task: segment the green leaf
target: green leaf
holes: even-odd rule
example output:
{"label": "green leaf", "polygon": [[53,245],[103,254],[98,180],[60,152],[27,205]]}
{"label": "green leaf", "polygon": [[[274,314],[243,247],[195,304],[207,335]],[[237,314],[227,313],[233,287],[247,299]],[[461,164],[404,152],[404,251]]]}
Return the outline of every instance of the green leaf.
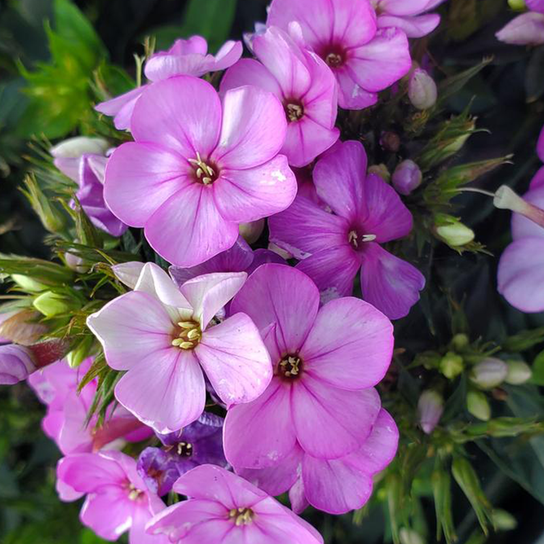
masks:
{"label": "green leaf", "polygon": [[503,343],[502,346],[505,351],[515,353],[524,351],[544,342],[544,327],[540,327],[535,329],[523,331],[516,335],[508,337]]}
{"label": "green leaf", "polygon": [[532,376],[530,381],[534,384],[544,386],[544,349],[536,357],[533,363],[532,370]]}

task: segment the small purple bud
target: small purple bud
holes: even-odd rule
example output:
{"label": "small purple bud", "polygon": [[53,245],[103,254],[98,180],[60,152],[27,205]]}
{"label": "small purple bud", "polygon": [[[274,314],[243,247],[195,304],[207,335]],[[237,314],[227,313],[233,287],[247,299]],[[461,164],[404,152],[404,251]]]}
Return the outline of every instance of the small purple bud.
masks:
{"label": "small purple bud", "polygon": [[418,187],[419,187],[422,181],[422,174],[420,169],[417,164],[410,160],[405,160],[397,166],[392,177],[392,183],[397,192],[405,196],[410,194]]}
{"label": "small purple bud", "polygon": [[35,360],[31,350],[22,346],[14,344],[0,346],[0,385],[12,385],[24,380],[32,373],[36,370]]}
{"label": "small purple bud", "polygon": [[425,70],[420,69],[416,69],[412,74],[409,81],[408,94],[410,101],[414,107],[420,110],[425,110],[434,106],[437,100],[437,87],[434,81]]}
{"label": "small purple bud", "polygon": [[478,386],[483,389],[490,389],[498,386],[506,379],[508,372],[508,365],[503,361],[496,358],[488,358],[474,366],[471,376],[471,380]]}
{"label": "small purple bud", "polygon": [[385,131],[381,134],[379,142],[382,148],[388,151],[395,153],[400,149],[401,141],[399,136],[397,133],[389,131]]}
{"label": "small purple bud", "polygon": [[444,401],[441,395],[437,392],[433,390],[428,390],[423,392],[419,399],[418,404],[419,423],[425,434],[431,434],[441,418],[444,408]]}

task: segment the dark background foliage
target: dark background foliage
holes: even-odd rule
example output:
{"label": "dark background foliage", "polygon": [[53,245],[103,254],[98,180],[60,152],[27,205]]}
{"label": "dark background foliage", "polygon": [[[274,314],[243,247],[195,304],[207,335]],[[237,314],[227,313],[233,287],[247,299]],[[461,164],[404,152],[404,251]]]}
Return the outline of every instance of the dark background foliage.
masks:
{"label": "dark background foliage", "polygon": [[[467,68],[492,55],[494,60],[446,105],[450,113],[460,113],[472,100],[471,113],[478,117],[477,126],[487,131],[475,134],[456,161],[466,162],[513,154],[512,163],[477,181],[480,186],[492,191],[505,182],[523,193],[539,164],[534,152],[537,135],[544,121],[544,48],[528,50],[499,43],[493,34],[513,16],[504,0],[450,0],[443,8],[444,23],[429,45],[438,78]],[[0,252],[49,257],[41,224],[18,189],[27,167],[28,142],[34,134],[45,133],[51,138],[75,134],[75,126],[57,125],[61,120],[43,115],[21,91],[25,84],[21,67],[31,70],[50,58],[45,21],[54,25],[52,0],[0,0]],[[0,391],[0,543],[5,544],[93,544],[101,541],[77,522],[78,504],[60,504],[54,490],[54,465],[60,454],[39,429],[43,409],[24,384]],[[181,0],[77,0],[77,4],[93,24],[108,51],[110,63],[123,67],[134,77],[134,52],[143,53],[142,43],[147,35],[156,35],[158,49],[168,46],[175,37],[204,33],[213,51],[228,37],[239,39],[242,32],[251,30],[255,21],[265,20],[266,0],[198,0],[191,2]],[[496,259],[483,254],[458,255],[444,245],[433,255],[431,292],[439,292],[442,298],[425,300],[397,327],[397,344],[416,351],[446,343],[452,335],[447,302],[448,297],[464,304],[470,338],[501,341],[506,335],[544,325],[544,316],[526,316],[510,308],[496,293]],[[519,523],[514,530],[489,537],[488,542],[536,543],[544,537],[544,442],[538,439],[530,456],[504,447],[500,439],[483,447],[493,449],[494,462],[476,445],[470,452],[486,492],[494,504],[514,514]],[[458,213],[493,254],[498,255],[509,241],[509,213],[494,211],[488,198],[474,194],[458,197]],[[381,508],[373,508],[360,526],[352,524],[352,515],[333,517],[310,511],[308,519],[321,530],[327,542],[341,544],[383,542],[391,537]],[[473,534],[477,524],[474,513],[458,488],[454,494],[454,514],[461,542],[477,543],[487,541]],[[510,409],[525,415],[542,415],[542,403],[522,396],[510,401]],[[423,492],[422,506],[432,530],[434,508]],[[75,75],[61,67],[58,75],[59,85],[75,83]],[[51,103],[63,99],[52,92]],[[434,334],[430,332],[429,319],[434,323]]]}

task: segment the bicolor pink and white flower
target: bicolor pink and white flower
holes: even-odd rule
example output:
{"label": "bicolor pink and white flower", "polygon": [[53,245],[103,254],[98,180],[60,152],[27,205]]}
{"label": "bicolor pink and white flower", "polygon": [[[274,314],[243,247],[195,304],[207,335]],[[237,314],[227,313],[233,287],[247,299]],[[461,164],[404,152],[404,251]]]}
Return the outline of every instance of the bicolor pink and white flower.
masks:
{"label": "bicolor pink and white flower", "polygon": [[288,166],[286,157],[278,154],[284,143],[287,125],[282,105],[271,92],[248,86],[227,91],[221,100],[213,87],[205,81],[187,76],[180,76],[153,84],[138,100],[132,119],[131,127],[135,142],[123,144],[114,151],[106,167],[105,198],[111,210],[126,224],[136,227],[143,227],[147,240],[158,253],[173,264],[185,267],[195,266],[232,247],[238,237],[238,225],[271,215],[287,208],[295,197],[297,186],[294,175]]}
{"label": "bicolor pink and white flower", "polygon": [[115,395],[120,404],[142,421],[160,433],[174,432],[196,420],[203,413],[206,397],[205,374],[219,397],[227,406],[251,401],[259,397],[269,384],[272,374],[269,355],[254,323],[246,314],[238,312],[217,325],[213,317],[239,291],[247,277],[247,273],[209,274],[186,281],[179,290],[165,271],[152,263],[147,263],[143,268],[133,291],[120,296],[89,317],[87,323],[102,344],[107,362],[113,369],[126,372],[116,385]]}

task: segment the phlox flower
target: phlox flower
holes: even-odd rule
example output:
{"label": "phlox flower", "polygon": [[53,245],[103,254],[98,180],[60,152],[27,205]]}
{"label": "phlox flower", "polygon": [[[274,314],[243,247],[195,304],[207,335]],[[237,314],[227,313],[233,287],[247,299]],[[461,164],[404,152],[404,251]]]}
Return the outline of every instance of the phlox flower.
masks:
{"label": "phlox flower", "polygon": [[254,85],[274,93],[283,104],[288,125],[285,142],[280,152],[287,156],[290,165],[297,167],[305,166],[336,142],[339,136],[339,130],[334,127],[337,113],[337,90],[335,78],[325,62],[314,53],[304,50],[285,32],[271,26],[263,34],[254,36],[252,43],[252,49],[258,60],[244,59],[239,61],[227,71],[221,82],[221,90],[224,91],[244,85]]}
{"label": "phlox flower", "polygon": [[116,451],[101,452],[97,454],[87,453],[69,455],[60,460],[57,469],[57,487],[61,500],[72,501],[87,495],[80,514],[80,519],[84,526],[90,527],[99,537],[112,541],[117,540],[120,535],[129,530],[129,544],[167,544],[169,540],[162,536],[154,536],[146,533],[145,527],[152,516],[164,509],[164,503],[155,495],[149,492],[136,470],[136,463],[131,457]]}
{"label": "phlox flower", "polygon": [[354,277],[360,269],[362,297],[393,320],[404,317],[419,298],[419,292],[425,285],[424,277],[416,268],[382,248],[381,244],[409,235],[412,228],[412,216],[393,188],[375,174],[367,175],[367,158],[362,144],[353,140],[338,145],[317,163],[312,174],[317,194],[333,213],[328,212],[311,200],[298,195],[291,208],[269,219],[270,240],[302,261],[296,266],[311,277],[322,292],[324,300],[352,294]]}
{"label": "phlox flower", "polygon": [[323,540],[314,528],[264,492],[241,478],[217,466],[203,465],[192,470],[180,478],[174,485],[174,490],[178,493],[187,496],[188,500],[177,503],[156,515],[148,525],[148,532],[167,535],[171,543],[196,544],[208,543],[219,544],[241,543],[254,544],[323,544]]}
{"label": "phlox flower", "polygon": [[116,385],[115,395],[120,404],[160,434],[176,431],[196,420],[205,408],[206,388],[203,370],[220,399],[228,406],[253,400],[265,390],[271,378],[270,358],[255,325],[247,315],[238,312],[219,324],[215,324],[214,317],[242,286],[247,277],[246,273],[210,274],[191,279],[178,289],[166,272],[153,263],[147,263],[143,268],[134,290],[115,299],[87,319],[87,324],[102,344],[107,362],[112,368],[126,372]]}
{"label": "phlox flower", "polygon": [[287,30],[293,21],[299,23],[306,45],[326,62],[336,77],[339,89],[339,105],[346,109],[362,109],[377,103],[377,93],[385,89],[408,73],[411,67],[411,60],[407,36],[403,31],[397,28],[378,29],[375,11],[369,0],[272,0],[266,24]]}
{"label": "phlox flower", "polygon": [[144,228],[145,236],[153,248],[165,259],[176,265],[187,267],[198,265],[232,246],[238,237],[238,224],[257,220],[285,209],[294,200],[297,185],[286,158],[278,153],[284,142],[287,123],[282,105],[273,94],[258,88],[247,86],[227,91],[221,100],[213,87],[205,81],[187,76],[180,76],[153,84],[138,100],[132,118],[131,127],[135,142],[123,144],[114,151],[106,168],[105,199],[112,211],[126,224]]}
{"label": "phlox flower", "polygon": [[[224,70],[235,63],[241,57],[243,49],[240,41],[227,41],[221,48],[215,56],[207,53],[208,46],[206,40],[200,36],[194,36],[186,40],[179,39],[175,41],[171,48],[166,51],[161,51],[151,56],[147,61],[144,68],[144,74],[150,82],[155,82],[179,75],[188,75],[199,77],[207,73]],[[130,128],[130,122],[135,105],[140,96],[150,84],[146,84],[114,98],[97,105],[95,109],[103,114],[114,117],[114,125],[119,130],[125,130]]]}
{"label": "phlox flower", "polygon": [[358,450],[369,437],[381,407],[380,397],[374,387],[384,376],[390,363],[393,346],[392,324],[384,315],[364,301],[351,297],[331,301],[320,308],[319,291],[310,278],[295,268],[276,264],[264,264],[254,272],[232,302],[231,312],[249,312],[260,330],[271,357],[274,377],[263,395],[250,403],[229,408],[225,421],[224,444],[226,458],[236,468],[267,468],[282,462],[298,447],[311,456],[322,459],[337,459]]}
{"label": "phlox flower", "polygon": [[500,30],[496,34],[497,39],[508,44],[519,45],[532,45],[534,46],[544,44],[544,0],[526,0],[525,2],[527,7],[530,11],[517,16]]}

